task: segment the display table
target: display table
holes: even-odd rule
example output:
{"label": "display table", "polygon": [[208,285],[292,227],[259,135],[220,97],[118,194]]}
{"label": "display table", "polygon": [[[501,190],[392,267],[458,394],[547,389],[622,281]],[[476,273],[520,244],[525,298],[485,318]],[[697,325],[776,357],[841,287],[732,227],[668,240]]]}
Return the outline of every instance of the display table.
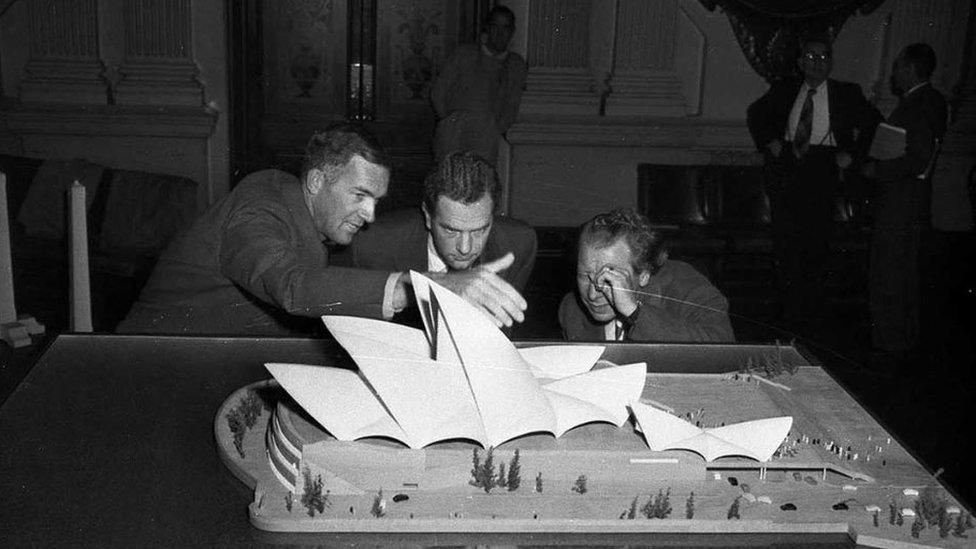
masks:
{"label": "display table", "polygon": [[[408,525],[393,538],[388,532],[294,534],[262,531],[249,524],[248,508],[254,493],[234,476],[219,457],[213,421],[229,397],[244,386],[269,378],[264,362],[335,364],[348,359],[337,345],[328,341],[295,339],[63,335],[56,338],[0,410],[0,492],[5,496],[0,512],[0,546],[36,545],[165,546],[250,544],[329,544],[338,543],[451,545],[498,544],[593,544],[750,545],[807,541],[851,547],[855,540],[868,545],[908,528],[887,525],[887,506],[881,502],[883,524],[873,531],[853,531],[844,512],[829,521],[798,519],[796,528],[779,519],[772,528],[757,527],[744,506],[741,521],[711,520],[701,529],[684,520],[684,496],[673,496],[674,515],[656,532],[648,535],[648,520],[620,521],[620,527],[576,528],[572,519],[557,524],[516,519],[509,528],[491,528],[473,521],[442,520]],[[919,488],[933,483],[929,474],[864,410],[819,368],[804,365],[806,381],[791,389],[789,397],[810,407],[806,414],[842,436],[860,437],[869,433],[872,441],[882,441],[886,455],[898,456],[891,471],[876,476],[894,479],[885,489],[899,495],[903,485]],[[604,357],[618,363],[647,361],[650,373],[720,373],[772,352],[770,347],[745,345],[689,345],[609,344]],[[918,541],[926,544],[964,546],[960,538],[941,539],[930,527]],[[855,491],[848,513],[864,515],[866,502]],[[810,364],[790,347],[788,358],[798,364]],[[802,499],[796,499],[798,516],[805,512]],[[789,376],[778,380],[789,386]]]}

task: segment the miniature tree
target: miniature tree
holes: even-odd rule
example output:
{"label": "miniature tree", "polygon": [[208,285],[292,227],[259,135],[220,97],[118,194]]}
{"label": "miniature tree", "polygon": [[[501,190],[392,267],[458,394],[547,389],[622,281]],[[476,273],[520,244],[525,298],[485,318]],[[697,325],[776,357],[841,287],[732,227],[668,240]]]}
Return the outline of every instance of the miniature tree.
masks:
{"label": "miniature tree", "polygon": [[288,492],[285,497],[285,502],[286,510],[291,513],[293,506],[294,496],[293,492]]}
{"label": "miniature tree", "polygon": [[695,510],[694,503],[694,492],[692,491],[689,496],[686,502],[686,519],[693,519]]}
{"label": "miniature tree", "polygon": [[942,516],[945,512],[947,504],[947,500],[936,485],[931,484],[923,488],[916,502],[916,510],[920,512],[928,525],[942,524]]}
{"label": "miniature tree", "polygon": [[901,527],[904,523],[904,519],[903,514],[899,511],[898,511],[896,516],[896,520],[895,524]]}
{"label": "miniature tree", "polygon": [[731,505],[728,511],[727,515],[727,519],[740,519],[740,502],[741,496],[737,496]]}
{"label": "miniature tree", "polygon": [[874,527],[879,527],[879,511],[878,513],[877,511],[873,513],[873,523]]}
{"label": "miniature tree", "polygon": [[379,518],[385,516],[385,501],[383,497],[383,491],[381,487],[377,494],[374,498],[373,503],[371,509],[371,513],[374,517]]}
{"label": "miniature tree", "polygon": [[576,480],[572,488],[573,491],[578,493],[583,494],[587,492],[587,480],[586,475],[581,474]]}
{"label": "miniature tree", "polygon": [[889,524],[894,525],[896,524],[897,513],[897,509],[895,504],[893,500],[889,504]]}
{"label": "miniature tree", "polygon": [[541,471],[540,471],[535,478],[535,490],[538,494],[543,492],[543,483]]}
{"label": "miniature tree", "polygon": [[507,484],[507,489],[510,491],[514,491],[519,487],[521,479],[520,476],[521,473],[520,468],[520,454],[518,449],[516,449],[513,457],[509,465]]}
{"label": "miniature tree", "polygon": [[481,471],[479,481],[481,486],[486,493],[490,493],[490,490],[495,486],[495,472],[493,460],[493,447],[488,447],[484,461],[481,466]]}
{"label": "miniature tree", "polygon": [[921,515],[922,514],[917,514],[912,524],[911,529],[911,536],[914,538],[919,538],[921,530],[925,528],[924,527],[925,521]]}
{"label": "miniature tree", "polygon": [[965,526],[968,530],[969,529],[973,528],[973,524],[972,517],[971,513],[967,512],[965,514]]}
{"label": "miniature tree", "polygon": [[949,533],[953,530],[953,522],[947,513],[943,512],[940,518],[939,527],[939,536],[944,539],[948,537]]}
{"label": "miniature tree", "polygon": [[472,462],[473,466],[471,471],[472,479],[468,483],[473,486],[479,487],[481,486],[480,479],[479,481],[482,469],[481,468],[481,462],[479,452],[477,446],[473,450]]}
{"label": "miniature tree", "polygon": [[965,533],[967,529],[964,518],[963,513],[960,513],[957,517],[955,522],[955,526],[952,533],[956,537],[962,538],[967,537]]}
{"label": "miniature tree", "polygon": [[313,518],[316,511],[322,513],[327,503],[327,499],[328,495],[322,493],[323,483],[319,474],[313,482],[310,469],[306,467],[303,471],[304,487],[301,502],[308,510],[308,515]]}
{"label": "miniature tree", "polygon": [[507,479],[506,466],[503,460],[499,465],[498,473],[496,478],[496,482],[497,486],[502,487],[506,487]]}
{"label": "miniature tree", "polygon": [[[655,517],[663,519],[668,517],[671,513],[673,509],[670,503],[670,496],[671,490],[669,486],[657,507],[658,515]],[[659,495],[660,497],[660,490]]]}
{"label": "miniature tree", "polygon": [[645,518],[649,519],[654,517],[656,513],[656,500],[652,495],[640,509],[641,513]]}
{"label": "miniature tree", "polygon": [[632,501],[629,509],[627,513],[627,519],[636,519],[637,507],[638,497],[636,494]]}

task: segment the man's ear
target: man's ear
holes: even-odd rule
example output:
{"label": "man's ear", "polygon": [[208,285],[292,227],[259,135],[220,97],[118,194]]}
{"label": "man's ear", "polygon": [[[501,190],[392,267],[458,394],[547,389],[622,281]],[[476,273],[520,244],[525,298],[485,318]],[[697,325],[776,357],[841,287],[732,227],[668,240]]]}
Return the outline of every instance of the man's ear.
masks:
{"label": "man's ear", "polygon": [[647,286],[650,280],[651,276],[651,272],[645,269],[639,273],[637,282],[639,287],[643,287]]}
{"label": "man's ear", "polygon": [[426,230],[430,231],[432,227],[431,215],[429,211],[426,203],[424,202],[421,206],[424,215],[425,221]]}
{"label": "man's ear", "polygon": [[323,171],[316,168],[312,168],[307,172],[304,184],[306,190],[310,196],[316,196],[321,191],[325,184],[325,174]]}

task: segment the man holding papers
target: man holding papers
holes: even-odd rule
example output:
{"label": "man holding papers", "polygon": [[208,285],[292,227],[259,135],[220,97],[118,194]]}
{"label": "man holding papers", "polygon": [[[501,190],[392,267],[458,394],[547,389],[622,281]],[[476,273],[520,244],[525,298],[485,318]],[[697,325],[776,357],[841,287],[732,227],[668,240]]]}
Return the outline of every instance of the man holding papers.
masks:
{"label": "man holding papers", "polygon": [[901,97],[898,105],[878,132],[878,139],[871,148],[876,160],[862,165],[862,174],[876,179],[870,265],[870,305],[873,345],[882,358],[885,354],[901,357],[916,346],[919,340],[919,243],[923,226],[927,224],[930,190],[929,179],[947,123],[947,109],[945,97],[932,87],[929,80],[936,66],[935,52],[928,44],[916,43],[905,47],[895,61],[891,77],[892,90]]}
{"label": "man holding papers", "polygon": [[832,68],[832,51],[829,37],[814,35],[802,42],[798,65],[803,76],[801,80],[774,83],[766,93],[748,107],[747,122],[756,146],[765,157],[765,176],[771,202],[773,240],[785,320],[797,331],[819,325],[817,317],[824,316],[822,291],[829,255],[829,239],[832,229],[834,205],[841,188],[844,170],[857,165],[867,151],[875,127],[881,118],[880,113],[868,102],[857,84],[828,79]]}

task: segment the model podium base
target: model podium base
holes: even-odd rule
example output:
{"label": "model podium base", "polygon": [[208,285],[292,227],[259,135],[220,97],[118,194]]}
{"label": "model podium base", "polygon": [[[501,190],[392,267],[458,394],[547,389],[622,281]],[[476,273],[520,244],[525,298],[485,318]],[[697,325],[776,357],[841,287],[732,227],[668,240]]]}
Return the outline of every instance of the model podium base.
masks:
{"label": "model podium base", "polygon": [[[743,374],[648,374],[642,398],[705,427],[782,414],[794,415],[794,430],[769,462],[727,456],[707,463],[702,456],[688,450],[651,451],[629,421],[622,427],[598,423],[584,424],[557,439],[550,435],[527,435],[491,449],[491,486],[485,486],[489,450],[465,441],[449,441],[414,450],[390,440],[337,441],[307,416],[273,380],[247,386],[230,395],[215,417],[215,433],[221,458],[237,478],[255,490],[249,512],[252,525],[264,530],[284,532],[456,532],[487,533],[535,532],[604,534],[646,532],[684,543],[728,538],[736,542],[779,542],[848,539],[865,546],[888,546],[891,540],[940,546],[964,547],[971,543],[966,530],[968,513],[891,437],[819,368],[804,367],[771,383]],[[937,514],[941,526],[928,524],[923,514]]]}

